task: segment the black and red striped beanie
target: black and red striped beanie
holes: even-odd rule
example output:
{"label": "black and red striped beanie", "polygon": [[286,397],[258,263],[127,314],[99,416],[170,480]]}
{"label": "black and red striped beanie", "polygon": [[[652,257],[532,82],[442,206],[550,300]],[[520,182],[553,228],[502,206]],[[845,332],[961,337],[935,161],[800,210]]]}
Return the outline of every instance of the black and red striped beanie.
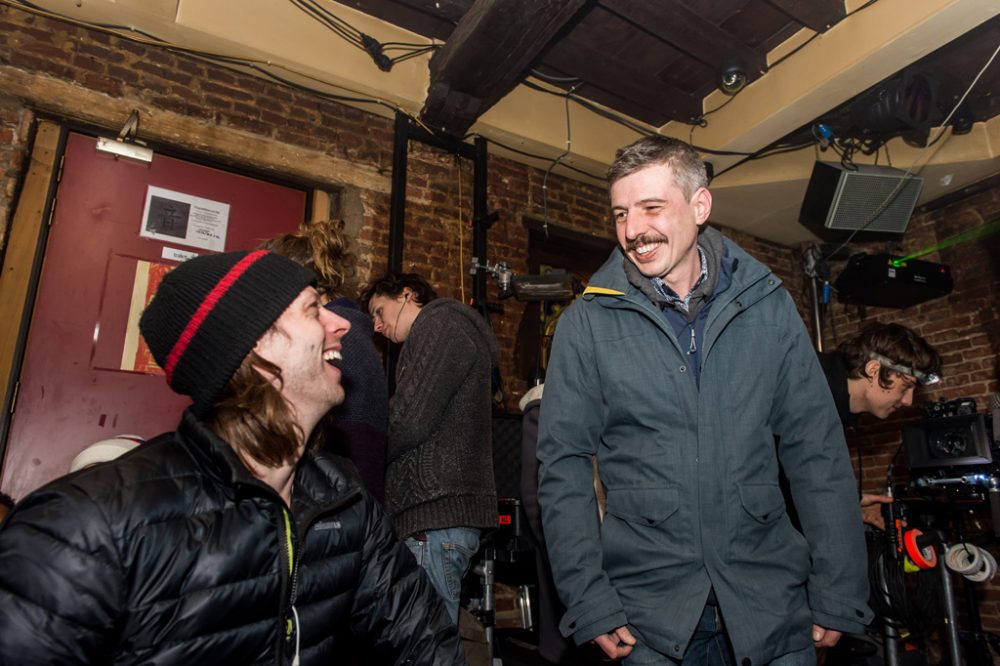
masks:
{"label": "black and red striped beanie", "polygon": [[316,280],[311,271],[280,255],[260,250],[252,252],[235,252],[200,256],[184,262],[165,276],[140,320],[140,330],[156,361],[166,373],[167,381],[175,392],[192,397],[194,410],[200,416],[206,416],[229,380],[256,343],[304,289]]}

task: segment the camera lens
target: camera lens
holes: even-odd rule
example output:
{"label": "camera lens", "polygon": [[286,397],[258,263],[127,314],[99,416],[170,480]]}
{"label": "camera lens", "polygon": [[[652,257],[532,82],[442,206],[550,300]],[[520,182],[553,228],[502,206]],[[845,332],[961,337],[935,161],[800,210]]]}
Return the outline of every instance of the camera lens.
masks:
{"label": "camera lens", "polygon": [[929,441],[930,452],[937,458],[952,458],[961,457],[967,454],[968,448],[968,442],[964,432],[956,430],[949,430],[947,431],[940,431],[933,434]]}

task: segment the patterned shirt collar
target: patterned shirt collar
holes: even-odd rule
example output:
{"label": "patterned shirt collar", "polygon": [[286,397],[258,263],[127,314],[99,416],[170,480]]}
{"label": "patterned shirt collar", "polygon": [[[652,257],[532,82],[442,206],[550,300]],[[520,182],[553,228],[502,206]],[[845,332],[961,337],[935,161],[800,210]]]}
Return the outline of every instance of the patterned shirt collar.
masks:
{"label": "patterned shirt collar", "polygon": [[658,277],[650,278],[651,283],[658,294],[666,300],[667,304],[681,310],[686,313],[689,308],[691,296],[695,291],[708,277],[708,263],[704,252],[700,245],[697,246],[701,267],[701,271],[699,277],[686,296],[682,299],[662,280]]}

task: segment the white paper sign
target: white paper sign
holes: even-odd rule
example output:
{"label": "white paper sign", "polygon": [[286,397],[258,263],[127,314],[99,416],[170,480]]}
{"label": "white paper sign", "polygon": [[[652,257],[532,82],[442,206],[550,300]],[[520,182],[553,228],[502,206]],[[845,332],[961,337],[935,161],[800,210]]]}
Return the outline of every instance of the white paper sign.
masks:
{"label": "white paper sign", "polygon": [[198,253],[165,246],[162,250],[161,254],[161,258],[181,263],[200,255]]}
{"label": "white paper sign", "polygon": [[229,204],[218,202],[160,188],[149,185],[147,194],[140,233],[141,236],[167,242],[178,243],[213,251],[224,251],[228,224]]}

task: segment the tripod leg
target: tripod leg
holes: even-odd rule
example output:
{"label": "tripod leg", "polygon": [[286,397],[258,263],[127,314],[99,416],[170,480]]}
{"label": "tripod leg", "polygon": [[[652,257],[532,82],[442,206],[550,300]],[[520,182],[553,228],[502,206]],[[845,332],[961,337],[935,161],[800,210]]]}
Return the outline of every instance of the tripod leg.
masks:
{"label": "tripod leg", "polygon": [[502,662],[497,653],[495,633],[495,619],[494,588],[495,578],[494,555],[488,548],[479,572],[481,576],[483,585],[483,597],[481,609],[481,617],[491,666],[502,666]]}
{"label": "tripod leg", "polygon": [[953,593],[953,588],[949,570],[944,564],[944,553],[940,553],[938,566],[941,580],[941,589],[945,614],[945,629],[948,641],[950,664],[957,666],[961,665],[960,647],[958,635],[957,618]]}
{"label": "tripod leg", "polygon": [[899,634],[894,622],[891,618],[883,618],[883,649],[885,666],[899,666],[900,661],[899,650]]}

